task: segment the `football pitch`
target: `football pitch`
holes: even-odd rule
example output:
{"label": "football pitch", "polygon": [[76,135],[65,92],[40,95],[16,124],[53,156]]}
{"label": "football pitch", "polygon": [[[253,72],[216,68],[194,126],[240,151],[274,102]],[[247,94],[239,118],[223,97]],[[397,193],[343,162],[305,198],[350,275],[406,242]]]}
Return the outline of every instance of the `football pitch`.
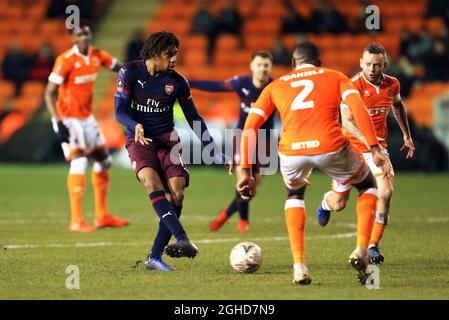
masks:
{"label": "football pitch", "polygon": [[[130,220],[130,226],[120,229],[103,229],[91,234],[74,234],[67,231],[69,218],[66,185],[67,165],[49,166],[8,165],[0,164],[0,299],[260,299],[449,299],[449,175],[397,174],[390,223],[386,230],[381,249],[385,256],[385,264],[381,267],[379,289],[370,290],[356,282],[355,272],[347,265],[347,260],[355,245],[355,191],[352,195],[350,206],[341,213],[335,214],[327,227],[323,228],[317,224],[315,212],[323,193],[329,189],[330,179],[316,171],[311,178],[312,185],[306,192],[307,221],[306,234],[306,257],[313,283],[306,287],[292,285],[292,264],[283,212],[286,193],[280,175],[266,177],[258,195],[250,204],[251,231],[246,234],[236,233],[237,216],[233,217],[219,232],[212,233],[207,230],[208,223],[234,195],[234,177],[228,177],[226,169],[190,168],[191,185],[186,191],[182,220],[190,237],[201,251],[194,260],[164,258],[178,270],[165,273],[146,270],[143,264],[156,232],[157,218],[145,193],[130,170],[113,168],[109,204],[111,212]],[[255,274],[239,274],[229,266],[229,255],[232,247],[242,241],[253,241],[262,248],[264,256],[263,266]],[[84,200],[84,208],[88,222],[93,220],[93,194],[88,175]],[[67,290],[66,283],[71,275],[69,265],[79,269],[79,289]]]}

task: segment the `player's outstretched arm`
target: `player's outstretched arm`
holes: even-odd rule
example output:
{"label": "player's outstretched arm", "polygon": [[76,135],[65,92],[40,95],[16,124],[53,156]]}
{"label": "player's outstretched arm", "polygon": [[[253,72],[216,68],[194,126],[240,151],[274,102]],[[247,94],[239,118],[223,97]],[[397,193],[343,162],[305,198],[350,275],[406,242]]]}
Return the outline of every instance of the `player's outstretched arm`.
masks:
{"label": "player's outstretched arm", "polygon": [[374,127],[370,116],[362,100],[358,91],[352,88],[348,88],[342,92],[342,101],[349,107],[357,125],[364,137],[365,137],[369,147],[370,147],[374,162],[378,167],[382,168],[383,173],[385,178],[392,178],[391,173],[391,168],[389,163],[386,158],[382,153],[376,136]]}
{"label": "player's outstretched arm", "polygon": [[[254,157],[257,141],[257,134],[258,130],[263,124],[266,118],[262,114],[262,109],[252,108],[253,112],[250,111],[246,120],[242,135],[240,146],[241,162],[241,174],[236,184],[236,189],[244,200],[248,200],[255,195],[256,191],[255,182],[251,172],[254,161]],[[254,110],[258,110],[255,113]]]}
{"label": "player's outstretched arm", "polygon": [[251,108],[247,117],[242,134],[240,146],[241,162],[242,174],[240,178],[237,182],[236,188],[243,199],[248,199],[255,195],[256,189],[254,181],[251,172],[252,164],[254,164],[254,155],[256,148],[258,131],[274,111],[275,107],[271,99],[271,87],[269,84],[262,92],[257,100]]}
{"label": "player's outstretched arm", "polygon": [[102,66],[111,70],[115,72],[117,72],[123,67],[123,63],[121,62],[106,51],[104,50],[99,50],[99,55],[101,62]]}
{"label": "player's outstretched arm", "polygon": [[393,114],[403,134],[403,139],[404,143],[400,150],[408,149],[406,157],[408,159],[414,156],[415,149],[411,134],[407,117],[406,109],[400,97],[397,101],[393,102],[392,106]]}
{"label": "player's outstretched arm", "polygon": [[192,89],[193,88],[198,89],[203,91],[212,92],[227,92],[232,91],[232,89],[226,82],[218,81],[210,81],[206,80],[208,81],[191,81],[189,82]]}
{"label": "player's outstretched arm", "polygon": [[248,200],[255,195],[256,189],[256,184],[251,172],[251,169],[243,168],[242,168],[240,177],[237,182],[236,185],[236,189],[244,200]]}
{"label": "player's outstretched arm", "polygon": [[[229,173],[232,174],[232,163],[231,158],[219,151],[218,147],[216,146],[212,136],[210,134],[206,124],[203,119],[199,114],[195,106],[191,96],[187,97],[178,97],[179,103],[189,125],[194,132],[200,140],[204,147],[208,147],[212,151],[212,155],[219,164],[226,165],[229,167]],[[207,142],[203,137],[208,137]],[[198,132],[198,125],[200,130]]]}
{"label": "player's outstretched arm", "polygon": [[350,110],[348,106],[342,104],[340,107],[342,122],[342,126],[347,129],[347,131],[361,141],[369,148],[368,144],[365,137],[363,135],[360,131],[355,123],[354,119]]}
{"label": "player's outstretched arm", "polygon": [[122,63],[118,61],[117,60],[116,64],[112,69],[112,71],[117,72],[123,67],[123,63]]}
{"label": "player's outstretched arm", "polygon": [[360,96],[359,92],[355,89],[346,89],[342,94],[342,100],[349,108],[355,120],[357,127],[358,127],[368,143],[368,146],[376,146],[379,144],[376,135],[373,123],[369,114]]}

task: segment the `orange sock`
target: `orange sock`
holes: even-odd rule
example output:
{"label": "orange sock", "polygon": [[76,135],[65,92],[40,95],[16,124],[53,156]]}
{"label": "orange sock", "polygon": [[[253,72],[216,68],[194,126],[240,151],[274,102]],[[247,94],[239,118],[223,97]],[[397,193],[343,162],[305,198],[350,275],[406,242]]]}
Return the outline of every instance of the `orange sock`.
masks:
{"label": "orange sock", "polygon": [[377,201],[377,195],[373,194],[375,189],[369,189],[358,197],[356,210],[357,212],[357,246],[367,250],[373,226],[375,217],[375,213]]}
{"label": "orange sock", "polygon": [[104,218],[108,214],[107,203],[107,194],[109,190],[109,185],[110,175],[108,171],[98,172],[92,171],[91,177],[94,191],[95,199],[95,219],[98,220]]}
{"label": "orange sock", "polygon": [[376,212],[376,217],[369,244],[370,246],[373,245],[377,246],[382,238],[386,226],[387,226],[389,219],[389,215],[384,213]]}
{"label": "orange sock", "polygon": [[304,263],[305,259],[304,254],[305,224],[306,220],[306,213],[303,200],[293,199],[288,199],[285,204],[285,216],[290,244],[291,252],[293,257],[294,263]]}
{"label": "orange sock", "polygon": [[67,180],[68,191],[70,200],[71,216],[71,223],[77,223],[83,219],[82,204],[82,197],[84,192],[85,182],[85,175],[81,174],[70,174],[69,172]]}
{"label": "orange sock", "polygon": [[386,226],[385,224],[381,224],[376,222],[374,224],[369,243],[371,245],[375,245],[377,246],[383,236],[384,230]]}

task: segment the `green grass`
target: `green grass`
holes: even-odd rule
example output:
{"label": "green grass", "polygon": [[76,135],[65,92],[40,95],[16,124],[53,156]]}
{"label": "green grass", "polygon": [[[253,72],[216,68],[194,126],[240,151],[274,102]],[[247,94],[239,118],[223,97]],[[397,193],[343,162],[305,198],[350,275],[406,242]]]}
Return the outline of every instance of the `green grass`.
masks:
{"label": "green grass", "polygon": [[[448,243],[449,218],[448,175],[398,174],[396,181],[396,192],[392,203],[391,221],[381,246],[387,261],[381,269],[380,290],[369,290],[355,282],[355,274],[345,263],[355,244],[355,237],[331,238],[335,234],[355,232],[354,195],[350,205],[343,213],[334,216],[327,228],[320,228],[316,222],[315,211],[323,193],[329,189],[329,179],[316,171],[311,177],[312,185],[306,193],[306,204],[308,208],[306,255],[313,282],[309,287],[294,286],[291,282],[291,259],[283,214],[285,191],[280,175],[267,177],[259,194],[251,204],[251,231],[244,235],[234,232],[238,217],[234,217],[218,233],[207,232],[207,224],[233,196],[234,178],[227,177],[226,170],[200,169],[191,168],[191,186],[187,189],[182,220],[190,236],[199,246],[200,254],[195,260],[166,258],[178,271],[171,273],[148,272],[141,263],[135,267],[136,261],[145,259],[156,231],[157,220],[143,189],[129,170],[113,169],[109,208],[116,214],[130,219],[131,225],[127,228],[101,230],[91,234],[72,234],[67,231],[68,215],[68,202],[65,185],[67,166],[14,166],[1,164],[0,169],[0,244],[3,249],[0,253],[0,299],[256,299],[449,299],[449,274]],[[254,274],[239,274],[231,269],[228,259],[231,248],[237,243],[246,240],[256,242],[263,248],[264,262],[260,270]],[[66,290],[66,268],[71,264],[80,268],[80,290]],[[84,200],[84,206],[87,219],[93,221],[93,205],[92,188],[88,182]],[[104,246],[76,247],[77,243],[105,243]],[[222,239],[222,242],[206,243],[205,239]],[[8,247],[8,245],[34,245],[34,247]]]}

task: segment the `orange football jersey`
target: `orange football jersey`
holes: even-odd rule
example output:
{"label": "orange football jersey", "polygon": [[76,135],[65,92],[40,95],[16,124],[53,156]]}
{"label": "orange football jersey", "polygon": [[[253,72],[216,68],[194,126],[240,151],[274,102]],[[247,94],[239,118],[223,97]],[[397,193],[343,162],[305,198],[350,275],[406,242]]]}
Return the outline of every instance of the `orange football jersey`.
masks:
{"label": "orange football jersey", "polygon": [[[383,78],[379,86],[374,85],[364,78],[362,71],[360,73],[351,79],[355,87],[360,93],[361,97],[367,108],[373,122],[379,144],[386,148],[388,131],[387,126],[387,117],[393,102],[400,100],[400,83],[396,78],[383,74]],[[344,130],[345,134],[353,145],[361,151],[366,153],[368,149],[364,143],[348,132]]]}
{"label": "orange football jersey", "polygon": [[[249,118],[244,129],[259,128],[259,121],[250,116],[252,112],[266,119],[276,108],[279,112],[283,126],[279,146],[279,152],[287,156],[323,154],[336,151],[342,147],[347,141],[341,130],[339,122],[339,113],[340,101],[346,101],[354,115],[361,123],[361,131],[367,133],[369,143],[376,146],[377,142],[371,122],[358,93],[350,79],[340,72],[307,64],[300,67],[290,73],[279,78],[270,83],[263,91],[251,109]],[[252,151],[245,150],[246,146],[243,146],[242,153],[249,155]]]}
{"label": "orange football jersey", "polygon": [[115,68],[116,60],[112,56],[105,51],[90,47],[87,57],[80,53],[77,46],[75,44],[71,49],[66,51],[57,57],[53,70],[49,77],[49,81],[60,85],[58,93],[57,107],[59,116],[63,118],[70,117],[83,119],[89,117],[92,113],[92,103],[94,84],[101,66],[111,69]]}

